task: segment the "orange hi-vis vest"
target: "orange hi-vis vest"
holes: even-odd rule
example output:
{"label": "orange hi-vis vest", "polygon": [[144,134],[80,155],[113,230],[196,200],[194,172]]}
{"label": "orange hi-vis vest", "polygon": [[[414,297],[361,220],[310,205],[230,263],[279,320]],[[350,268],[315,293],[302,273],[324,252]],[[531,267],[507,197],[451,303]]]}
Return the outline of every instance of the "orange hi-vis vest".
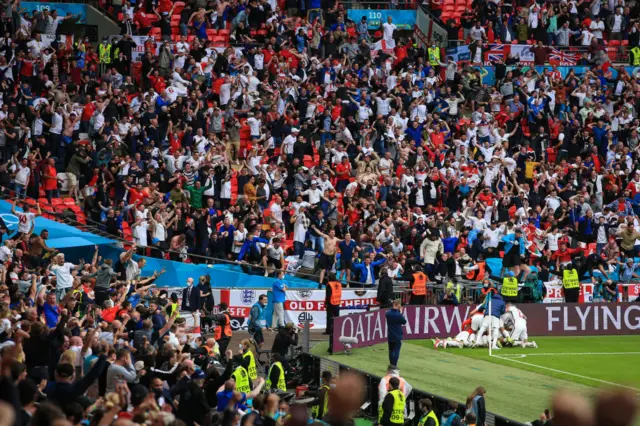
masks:
{"label": "orange hi-vis vest", "polygon": [[342,288],[342,284],[340,282],[336,281],[332,281],[328,283],[328,285],[332,291],[331,297],[329,301],[329,303],[333,306],[339,306],[341,303]]}
{"label": "orange hi-vis vest", "polygon": [[413,291],[413,295],[420,296],[426,295],[426,288],[427,276],[422,272],[417,272],[413,274],[414,280],[412,289]]}
{"label": "orange hi-vis vest", "polygon": [[214,340],[218,340],[222,338],[224,332],[224,337],[229,337],[230,339],[232,335],[232,331],[230,323],[230,318],[228,314],[224,312],[223,316],[224,315],[226,319],[226,323],[223,331],[223,327],[221,325],[217,325],[214,331]]}
{"label": "orange hi-vis vest", "polygon": [[481,262],[477,264],[478,268],[479,269],[469,271],[466,275],[466,278],[470,280],[479,281],[483,281],[484,279],[486,268],[486,264],[485,262]]}

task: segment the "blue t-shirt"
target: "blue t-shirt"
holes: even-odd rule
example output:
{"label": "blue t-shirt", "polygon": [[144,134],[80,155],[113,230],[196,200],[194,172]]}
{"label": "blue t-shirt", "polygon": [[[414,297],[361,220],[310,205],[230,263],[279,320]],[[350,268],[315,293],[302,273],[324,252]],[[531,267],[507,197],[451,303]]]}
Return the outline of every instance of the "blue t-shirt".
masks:
{"label": "blue t-shirt", "polygon": [[[217,398],[218,404],[216,410],[219,412],[223,412],[228,405],[233,395],[233,391],[222,391],[217,393]],[[242,393],[242,397],[239,403],[237,403],[235,408],[238,409],[246,410],[245,401],[246,403],[246,393]]]}
{"label": "blue t-shirt", "polygon": [[279,279],[274,282],[272,287],[273,297],[273,302],[276,303],[284,303],[286,299],[286,294],[284,290],[285,285],[284,281],[283,281]]}
{"label": "blue t-shirt", "polygon": [[43,306],[43,310],[45,317],[47,327],[51,328],[55,328],[58,322],[58,319],[60,315],[60,310],[58,305],[51,306],[47,302]]}
{"label": "blue t-shirt", "polygon": [[339,247],[341,252],[341,258],[351,259],[353,254],[353,250],[355,249],[357,245],[354,240],[351,240],[347,245],[346,241],[342,241],[339,243]]}

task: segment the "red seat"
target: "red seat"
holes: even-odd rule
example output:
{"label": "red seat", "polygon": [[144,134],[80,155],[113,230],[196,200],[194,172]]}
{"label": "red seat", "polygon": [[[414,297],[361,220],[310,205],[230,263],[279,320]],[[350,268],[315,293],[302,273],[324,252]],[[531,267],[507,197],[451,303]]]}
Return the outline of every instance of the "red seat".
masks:
{"label": "red seat", "polygon": [[222,45],[223,46],[227,44],[227,39],[229,39],[225,36],[216,35],[211,38],[211,41],[218,45]]}
{"label": "red seat", "polygon": [[62,199],[63,203],[69,205],[76,205],[76,203],[75,199],[70,197],[67,197]]}
{"label": "red seat", "polygon": [[620,46],[621,44],[622,43],[618,40],[609,40],[609,45],[612,46]]}
{"label": "red seat", "polygon": [[58,198],[52,198],[51,203],[52,207],[53,206],[59,205],[64,203],[63,202],[62,199]]}
{"label": "red seat", "polygon": [[218,35],[230,36],[230,30],[228,29],[222,29],[218,30]]}

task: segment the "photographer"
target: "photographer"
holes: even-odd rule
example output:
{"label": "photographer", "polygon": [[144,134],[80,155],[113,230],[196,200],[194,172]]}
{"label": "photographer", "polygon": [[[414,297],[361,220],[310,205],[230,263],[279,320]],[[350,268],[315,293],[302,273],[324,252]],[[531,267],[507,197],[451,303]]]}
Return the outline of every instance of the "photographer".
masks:
{"label": "photographer", "polygon": [[285,327],[280,329],[274,340],[272,348],[272,354],[279,354],[283,359],[283,365],[285,366],[285,370],[289,370],[287,361],[288,355],[291,347],[298,345],[298,335],[299,329],[292,323],[287,323]]}

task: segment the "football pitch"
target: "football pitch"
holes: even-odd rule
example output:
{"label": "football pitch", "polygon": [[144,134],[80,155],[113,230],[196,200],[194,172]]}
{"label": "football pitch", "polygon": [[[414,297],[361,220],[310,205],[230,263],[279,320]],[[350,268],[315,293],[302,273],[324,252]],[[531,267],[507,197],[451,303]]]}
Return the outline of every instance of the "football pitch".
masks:
{"label": "football pitch", "polygon": [[[399,364],[401,375],[415,388],[461,402],[478,386],[484,386],[487,391],[487,410],[517,421],[526,422],[536,419],[550,404],[551,397],[558,389],[566,389],[590,397],[600,388],[626,388],[640,394],[640,335],[629,336],[577,337],[546,337],[530,338],[538,343],[539,349],[505,348],[495,351],[490,358],[487,348],[434,350],[432,340],[405,341],[402,347]],[[388,353],[386,344],[352,350],[352,355],[339,354],[327,355],[328,342],[320,342],[312,349],[312,353],[355,368],[380,376],[385,374],[388,363]]]}

